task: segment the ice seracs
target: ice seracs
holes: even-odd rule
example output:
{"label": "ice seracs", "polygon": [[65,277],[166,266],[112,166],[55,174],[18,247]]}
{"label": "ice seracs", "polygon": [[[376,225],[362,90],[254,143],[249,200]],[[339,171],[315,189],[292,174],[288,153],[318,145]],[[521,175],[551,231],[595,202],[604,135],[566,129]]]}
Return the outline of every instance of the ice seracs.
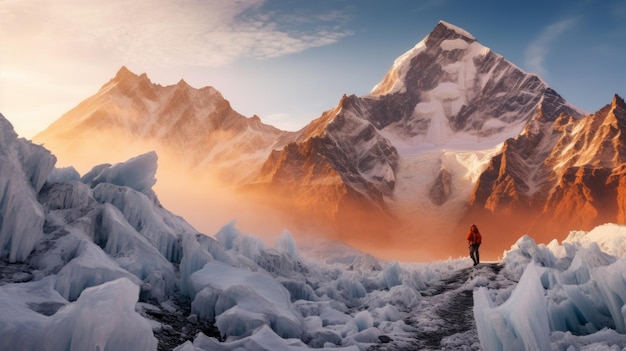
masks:
{"label": "ice seracs", "polygon": [[[327,243],[324,247],[300,249],[287,230],[272,247],[238,230],[233,220],[212,237],[200,234],[182,219],[163,208],[149,186],[154,178],[153,155],[140,155],[126,164],[96,166],[90,177],[78,178],[72,168],[45,172],[48,180],[37,190],[29,175],[38,174],[31,169],[0,168],[7,192],[32,194],[45,219],[34,232],[29,226],[15,227],[22,239],[34,243],[33,249],[23,250],[24,259],[18,262],[5,253],[0,260],[0,349],[84,350],[94,347],[121,350],[154,350],[158,347],[179,350],[305,350],[309,349],[362,351],[374,348],[393,350],[415,347],[415,335],[442,327],[440,320],[427,320],[432,311],[449,309],[454,294],[429,295],[442,277],[468,272],[467,281],[459,281],[461,291],[475,291],[475,317],[479,332],[452,333],[441,340],[441,345],[470,345],[474,349],[499,349],[505,345],[556,349],[625,346],[623,304],[626,299],[626,280],[623,274],[626,231],[623,226],[604,225],[589,233],[575,232],[561,244],[538,245],[525,235],[505,254],[503,273],[492,275],[493,281],[480,276],[491,268],[470,267],[468,258],[421,264],[380,261],[371,256]],[[5,137],[0,145],[6,157],[7,144],[29,142]],[[19,216],[4,206],[1,219]],[[6,164],[14,165],[15,158],[7,157]],[[22,214],[30,220],[32,212]],[[517,285],[507,277],[521,281]]]}
{"label": "ice seracs", "polygon": [[511,349],[542,350],[550,349],[549,325],[547,315],[547,305],[543,295],[543,289],[540,283],[541,270],[531,263],[526,268],[519,283],[509,299],[502,305],[494,307],[487,288],[480,288],[474,292],[474,313],[481,347],[487,350],[507,350]]}
{"label": "ice seracs", "polygon": [[37,202],[37,194],[42,187],[57,160],[49,151],[42,147],[31,143],[24,139],[18,137],[10,123],[0,113],[0,188],[2,192],[0,196],[0,213],[2,219],[0,229],[0,259],[6,259],[10,262],[23,262],[42,239],[43,233],[42,229],[45,216],[42,206]]}
{"label": "ice seracs", "polygon": [[[511,293],[508,289],[492,290],[480,288],[474,292],[474,312],[482,348],[492,350],[505,350],[513,347],[519,349],[554,349],[607,347],[619,349],[625,346],[623,305],[626,300],[626,281],[623,274],[626,262],[622,241],[626,236],[626,229],[623,225],[608,224],[597,227],[589,232],[574,232],[560,245],[555,241],[548,245],[536,244],[532,238],[524,236],[506,252],[504,259],[506,274],[522,277]],[[506,301],[494,302],[500,299],[504,294]]]}

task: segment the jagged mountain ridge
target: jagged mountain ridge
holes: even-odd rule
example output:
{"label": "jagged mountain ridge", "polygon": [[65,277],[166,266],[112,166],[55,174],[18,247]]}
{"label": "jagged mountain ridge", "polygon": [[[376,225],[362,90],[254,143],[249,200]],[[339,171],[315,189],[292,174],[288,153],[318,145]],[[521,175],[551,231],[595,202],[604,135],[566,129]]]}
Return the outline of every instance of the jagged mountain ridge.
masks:
{"label": "jagged mountain ridge", "polygon": [[[562,114],[580,118],[583,114],[546,85],[538,76],[524,72],[501,56],[479,44],[471,34],[442,20],[427,37],[395,61],[386,77],[366,97],[344,96],[336,108],[328,111],[299,132],[294,144],[275,152],[264,165],[259,182],[293,200],[296,207],[305,200],[304,214],[312,206],[326,209],[329,219],[354,219],[355,208],[341,208],[347,204],[356,204],[357,211],[374,211],[386,218],[398,218],[399,213],[406,212],[405,217],[427,219],[444,216],[461,215],[471,191],[454,184],[482,165],[447,164],[446,150],[467,149],[483,152],[520,133],[526,124],[533,119],[553,120]],[[325,179],[326,193],[318,185],[320,179]],[[429,162],[423,163],[426,154]]]}
{"label": "jagged mountain ridge", "polygon": [[73,159],[82,157],[92,160],[94,156],[77,154],[85,146],[91,144],[115,148],[117,143],[112,143],[102,135],[108,135],[119,141],[120,161],[131,155],[125,155],[123,149],[139,141],[159,151],[161,157],[169,156],[189,169],[197,171],[212,167],[221,173],[225,168],[238,170],[234,175],[229,171],[226,177],[231,180],[245,178],[252,165],[262,163],[276,143],[291,134],[261,122],[258,116],[247,118],[233,110],[227,100],[213,87],[193,88],[183,80],[174,85],[164,86],[152,83],[146,74],[137,75],[123,66],[112,79],[101,87],[99,91],[65,114],[44,131],[32,138],[37,142],[44,142],[49,148],[62,155],[71,154]]}
{"label": "jagged mountain ridge", "polygon": [[[621,97],[616,95],[611,102],[597,112],[580,119],[565,115],[551,121],[534,121],[528,125],[523,133],[505,143],[501,153],[495,156],[486,170],[480,177],[470,201],[469,216],[486,215],[487,222],[500,223],[508,220],[510,230],[518,232],[531,232],[545,240],[551,239],[543,233],[549,232],[564,235],[573,229],[585,230],[593,226],[607,222],[626,223],[624,193],[626,182],[626,105]],[[523,222],[511,221],[514,217],[523,218]]]}
{"label": "jagged mountain ridge", "polygon": [[[334,230],[372,238],[386,244],[397,223],[421,224],[432,222],[427,230],[436,230],[445,239],[455,240],[452,234],[458,224],[472,221],[474,214],[501,208],[501,212],[519,215],[520,204],[530,207],[544,206],[543,200],[532,196],[543,192],[554,176],[548,164],[540,166],[556,142],[554,124],[580,120],[584,113],[566,101],[537,76],[523,71],[498,54],[480,44],[469,32],[441,20],[427,37],[396,60],[383,80],[366,96],[344,95],[336,107],[325,112],[297,133],[283,132],[262,124],[258,118],[246,118],[236,113],[214,88],[192,89],[183,81],[174,86],[162,87],[151,83],[145,74],[138,76],[124,68],[89,101],[100,103],[101,107],[84,103],[67,114],[91,128],[77,128],[66,115],[48,130],[60,135],[90,135],[81,141],[93,143],[94,136],[106,125],[117,125],[129,138],[158,140],[175,148],[193,165],[222,165],[229,181],[243,186],[247,193],[260,194],[262,203],[268,199],[309,226],[310,222],[337,225]],[[512,185],[519,193],[530,194],[528,202],[507,199]],[[521,134],[530,136],[523,146],[516,148],[512,139]],[[58,155],[58,150],[45,138],[37,136],[35,141],[43,141]],[[198,116],[196,105],[216,113]],[[175,121],[153,122],[175,114]],[[249,130],[260,142],[250,142]],[[194,131],[193,137],[185,137],[183,131]],[[473,210],[464,217],[468,202]],[[487,186],[489,178],[486,174],[491,174],[493,187]],[[111,93],[126,86],[122,94]],[[206,103],[217,96],[219,103]],[[422,247],[431,244],[416,239]],[[529,181],[507,181],[527,177]],[[494,183],[494,171],[501,179]],[[508,165],[499,173],[501,163]],[[500,254],[505,246],[494,249]],[[193,158],[185,153],[193,149]]]}

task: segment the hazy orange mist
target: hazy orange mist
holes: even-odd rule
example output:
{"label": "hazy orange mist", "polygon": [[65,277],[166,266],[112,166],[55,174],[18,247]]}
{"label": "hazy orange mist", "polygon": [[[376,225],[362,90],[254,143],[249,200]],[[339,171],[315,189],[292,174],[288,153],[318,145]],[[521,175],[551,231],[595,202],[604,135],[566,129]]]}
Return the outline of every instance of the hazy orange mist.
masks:
{"label": "hazy orange mist", "polygon": [[262,202],[250,202],[240,195],[231,187],[224,184],[208,172],[198,173],[191,176],[187,174],[181,174],[174,169],[170,169],[166,166],[161,166],[158,175],[158,179],[155,190],[164,207],[176,214],[181,215],[200,232],[212,236],[225,225],[234,220],[238,229],[245,233],[259,237],[267,244],[271,245],[276,237],[280,236],[287,227],[288,221],[277,212]]}
{"label": "hazy orange mist", "polygon": [[[297,240],[303,240],[311,236],[338,240],[376,257],[391,260],[421,262],[469,257],[465,239],[466,227],[463,223],[457,226],[453,224],[446,227],[418,219],[402,222],[375,215],[369,212],[345,207],[342,216],[334,223],[321,223],[292,210],[289,203],[284,199],[266,192],[263,196],[247,196],[220,181],[209,172],[191,173],[186,166],[182,166],[177,157],[170,156],[162,151],[157,151],[159,158],[154,190],[165,208],[184,218],[200,232],[212,236],[225,225],[234,220],[238,229],[245,233],[257,236],[271,247],[275,238],[282,234],[285,229],[290,231]],[[115,142],[115,136],[101,136],[102,140],[95,140],[91,143],[80,143],[84,145],[109,145],[106,150],[98,146],[74,148],[67,145],[46,145],[59,159],[57,166],[74,166],[82,175],[97,164],[121,162],[154,149],[150,144],[137,142],[132,144]],[[481,218],[472,218],[483,232],[484,240],[481,250],[482,260],[497,260],[524,233],[512,233],[506,230],[505,224],[481,222]]]}

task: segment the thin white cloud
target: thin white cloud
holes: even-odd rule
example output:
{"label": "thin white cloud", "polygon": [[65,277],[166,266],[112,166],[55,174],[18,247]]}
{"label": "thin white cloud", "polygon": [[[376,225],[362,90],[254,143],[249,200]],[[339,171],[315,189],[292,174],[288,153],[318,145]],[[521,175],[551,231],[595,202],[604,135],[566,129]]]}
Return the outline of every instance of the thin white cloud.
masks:
{"label": "thin white cloud", "polygon": [[[335,43],[351,33],[338,27],[333,31],[328,30],[328,26],[313,27],[303,31],[288,31],[280,29],[280,17],[273,17],[271,13],[262,12],[262,0],[236,0],[232,1],[210,0],[137,0],[133,1],[119,0],[69,0],[54,2],[35,0],[20,1],[4,1],[0,3],[3,25],[0,31],[0,38],[16,45],[20,43],[52,55],[66,55],[85,60],[116,60],[137,66],[156,65],[187,65],[216,67],[230,63],[242,58],[272,58],[303,51],[309,48]],[[325,17],[323,21],[331,21],[333,17]]]}
{"label": "thin white cloud", "polygon": [[562,34],[575,25],[577,21],[575,18],[569,18],[550,25],[532,42],[526,50],[525,55],[526,66],[532,71],[537,74],[545,77],[547,74],[544,64],[545,59],[550,52],[553,44]]}
{"label": "thin white cloud", "polygon": [[310,48],[332,44],[351,34],[346,28],[346,17],[339,12],[321,11],[284,17],[291,10],[282,8],[280,13],[269,11],[262,0],[65,0],[58,1],[37,0],[0,0],[0,105],[4,114],[11,119],[20,134],[30,137],[101,86],[122,64],[140,72],[178,71],[200,67],[222,67],[243,59],[268,59],[305,51]]}

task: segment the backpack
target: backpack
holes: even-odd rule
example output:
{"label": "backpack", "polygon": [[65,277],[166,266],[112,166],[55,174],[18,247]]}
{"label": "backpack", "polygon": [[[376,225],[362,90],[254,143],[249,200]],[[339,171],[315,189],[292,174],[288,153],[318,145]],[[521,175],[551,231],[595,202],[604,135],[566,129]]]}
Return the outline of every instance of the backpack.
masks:
{"label": "backpack", "polygon": [[481,236],[480,232],[477,231],[473,233],[473,243],[476,244],[481,244],[482,240],[482,236]]}

